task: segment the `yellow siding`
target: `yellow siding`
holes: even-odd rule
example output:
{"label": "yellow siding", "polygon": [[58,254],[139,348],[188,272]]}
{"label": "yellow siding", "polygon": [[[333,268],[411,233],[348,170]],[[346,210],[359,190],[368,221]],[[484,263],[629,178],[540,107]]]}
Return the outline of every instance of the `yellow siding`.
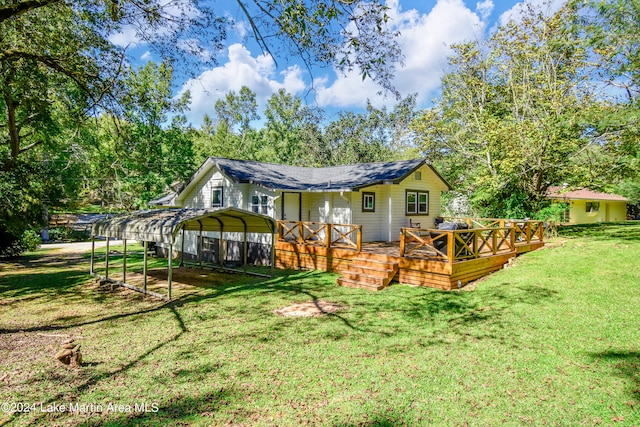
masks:
{"label": "yellow siding", "polygon": [[[569,202],[570,208],[570,224],[584,224],[604,222],[621,221],[626,220],[626,202],[620,201],[588,200],[572,200]],[[586,212],[586,206],[587,202],[600,202],[599,210],[596,212]],[[562,200],[556,200],[559,202],[566,202]]]}

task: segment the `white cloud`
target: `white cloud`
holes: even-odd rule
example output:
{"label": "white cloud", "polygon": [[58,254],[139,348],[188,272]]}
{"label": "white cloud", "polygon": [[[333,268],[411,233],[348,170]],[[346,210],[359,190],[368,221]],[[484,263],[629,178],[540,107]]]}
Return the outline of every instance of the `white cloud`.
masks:
{"label": "white cloud", "polygon": [[480,16],[483,21],[486,21],[487,19],[491,14],[494,8],[494,4],[492,0],[484,0],[484,1],[476,3],[476,11]]}
{"label": "white cloud", "polygon": [[298,94],[306,88],[301,70],[296,64],[277,74],[275,64],[271,57],[264,54],[253,57],[246,47],[240,44],[234,44],[228,47],[228,60],[224,65],[205,71],[197,78],[188,80],[182,87],[178,95],[179,98],[187,89],[191,94],[190,112],[186,115],[194,122],[199,122],[205,113],[213,117],[215,102],[231,91],[239,92],[242,86],[246,86],[255,92],[259,106],[266,106],[266,100],[279,89],[283,88],[292,94]]}
{"label": "white cloud", "polygon": [[[449,45],[481,37],[484,30],[484,24],[478,14],[467,8],[461,0],[439,0],[428,14],[422,14],[414,9],[402,11],[397,0],[389,0],[387,4],[390,8],[389,13],[394,26],[401,34],[399,41],[406,59],[404,68],[397,68],[394,84],[403,96],[413,93],[418,93],[417,103],[421,104],[431,99],[439,88],[447,57],[450,52]],[[339,75],[334,82],[327,86],[327,78],[317,79],[314,84],[317,90],[318,104],[322,106],[357,107],[365,106],[368,98],[376,106],[396,102],[375,94],[380,90],[370,79],[362,80],[357,69],[345,76]],[[487,11],[487,3],[483,10]]]}
{"label": "white cloud", "polygon": [[140,58],[143,61],[148,61],[152,60],[153,57],[150,51],[147,51],[143,53]]}
{"label": "white cloud", "polygon": [[107,39],[116,46],[125,48],[128,47],[134,47],[141,43],[141,39],[137,36],[135,27],[130,26],[124,26],[120,32],[112,34]]}
{"label": "white cloud", "polygon": [[502,13],[498,21],[499,26],[503,26],[512,20],[516,22],[520,21],[523,14],[525,14],[527,5],[531,5],[535,8],[538,8],[546,14],[550,15],[558,11],[567,0],[526,0],[515,4],[511,9],[510,9]]}

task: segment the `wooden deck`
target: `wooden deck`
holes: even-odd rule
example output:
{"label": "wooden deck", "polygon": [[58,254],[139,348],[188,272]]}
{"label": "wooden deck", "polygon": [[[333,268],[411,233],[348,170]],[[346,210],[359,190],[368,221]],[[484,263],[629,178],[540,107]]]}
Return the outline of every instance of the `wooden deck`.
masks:
{"label": "wooden deck", "polygon": [[348,244],[338,245],[336,241],[333,246],[324,244],[326,239],[307,241],[300,239],[280,240],[276,242],[276,266],[280,268],[321,270],[341,273],[342,277],[338,281],[339,285],[376,290],[382,289],[394,280],[403,283],[449,290],[461,288],[468,283],[502,268],[510,259],[520,254],[540,248],[544,245],[542,223],[535,221],[523,221],[505,226],[497,222],[493,227],[454,231],[402,229],[400,242],[358,242],[359,250]]}

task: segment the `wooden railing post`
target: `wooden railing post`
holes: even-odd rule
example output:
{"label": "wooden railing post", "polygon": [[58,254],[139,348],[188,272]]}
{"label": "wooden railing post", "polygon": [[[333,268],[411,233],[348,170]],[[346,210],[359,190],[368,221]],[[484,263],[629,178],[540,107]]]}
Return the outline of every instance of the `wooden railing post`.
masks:
{"label": "wooden railing post", "polygon": [[356,239],[357,251],[360,252],[361,252],[362,244],[362,225],[358,226],[358,227],[356,231]]}
{"label": "wooden railing post", "polygon": [[492,241],[492,252],[494,255],[497,254],[498,250],[497,245],[497,234],[498,230],[495,229],[491,231]]}
{"label": "wooden railing post", "polygon": [[297,239],[300,244],[304,243],[304,230],[302,221],[300,221],[296,223],[298,225],[296,225],[298,229],[298,239]]}
{"label": "wooden railing post", "polygon": [[325,226],[325,245],[328,249],[329,248],[331,247],[333,224],[326,223]]}
{"label": "wooden railing post", "polygon": [[454,260],[455,256],[455,243],[456,245],[454,231],[448,231],[447,234],[447,239],[448,243],[447,248],[447,254],[448,262],[452,264]]}
{"label": "wooden railing post", "polygon": [[400,239],[400,257],[404,257],[405,253],[405,243],[406,239],[405,232],[405,228],[401,228]]}

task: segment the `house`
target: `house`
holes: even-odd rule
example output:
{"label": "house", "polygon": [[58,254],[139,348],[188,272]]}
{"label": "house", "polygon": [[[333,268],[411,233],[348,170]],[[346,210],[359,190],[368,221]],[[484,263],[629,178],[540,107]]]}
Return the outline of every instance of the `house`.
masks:
{"label": "house", "polygon": [[567,208],[562,222],[569,224],[583,224],[616,221],[622,221],[626,219],[627,211],[627,198],[614,194],[598,192],[585,188],[574,190],[569,190],[563,186],[551,186],[547,192],[547,197],[551,199],[555,203],[567,203]]}
{"label": "house", "polygon": [[210,157],[194,174],[180,192],[164,196],[149,203],[156,207],[203,208],[235,207],[267,215],[279,220],[362,225],[362,242],[379,241],[398,241],[401,228],[420,224],[424,229],[433,227],[434,219],[440,215],[441,192],[452,188],[425,159],[360,164],[317,168],[292,166],[251,161]]}

